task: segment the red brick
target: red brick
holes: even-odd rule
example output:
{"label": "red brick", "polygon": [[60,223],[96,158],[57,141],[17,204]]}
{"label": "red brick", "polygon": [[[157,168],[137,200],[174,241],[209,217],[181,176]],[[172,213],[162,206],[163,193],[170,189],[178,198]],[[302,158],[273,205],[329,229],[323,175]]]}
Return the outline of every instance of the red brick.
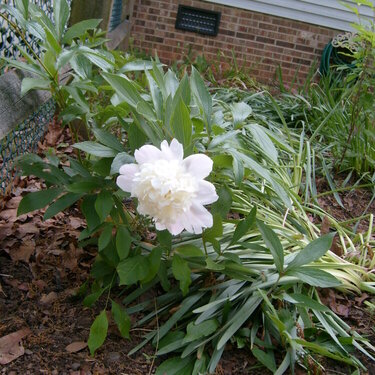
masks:
{"label": "red brick", "polygon": [[[275,76],[276,66],[281,65],[284,81],[288,84],[293,80],[294,74],[298,71],[298,81],[303,81],[315,59],[319,59],[324,47],[338,31],[289,19],[279,17],[198,0],[182,0],[178,2],[171,0],[138,0],[134,7],[132,26],[132,37],[135,47],[151,53],[158,53],[159,58],[164,62],[171,63],[175,60],[180,60],[186,57],[189,45],[193,56],[204,54],[207,60],[219,63],[221,69],[230,68],[233,63],[232,58],[232,50],[235,55],[237,64],[245,69],[250,68],[252,76],[262,82],[270,82]],[[218,36],[212,37],[175,29],[175,22],[179,3],[199,8],[213,10],[221,12],[221,20]]]}

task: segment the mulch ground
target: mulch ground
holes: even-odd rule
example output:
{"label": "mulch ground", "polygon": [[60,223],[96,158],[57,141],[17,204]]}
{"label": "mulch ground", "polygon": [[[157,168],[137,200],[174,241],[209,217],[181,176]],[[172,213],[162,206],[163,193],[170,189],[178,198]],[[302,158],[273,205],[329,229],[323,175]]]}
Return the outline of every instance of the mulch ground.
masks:
{"label": "mulch ground", "polygon": [[[77,290],[88,277],[91,265],[96,255],[95,249],[81,249],[78,245],[78,236],[86,224],[77,208],[73,208],[46,221],[42,221],[43,211],[35,212],[17,217],[16,212],[21,199],[27,192],[39,190],[42,186],[39,180],[31,178],[17,178],[13,192],[1,201],[0,222],[0,354],[4,348],[2,339],[12,333],[13,342],[8,354],[11,360],[0,368],[0,374],[67,374],[71,375],[108,374],[126,374],[133,375],[154,373],[160,360],[154,357],[155,348],[147,346],[132,356],[128,355],[129,351],[140,342],[145,330],[131,329],[131,341],[120,337],[114,324],[110,323],[108,339],[92,358],[86,345],[91,324],[102,307],[100,303],[92,308],[86,308],[75,297]],[[375,343],[374,327],[375,319],[367,310],[364,301],[371,300],[371,296],[340,295],[331,291],[326,291],[321,295],[326,304],[362,334],[367,336]],[[365,190],[341,194],[346,209],[342,209],[331,195],[321,198],[319,202],[323,208],[340,220],[346,220],[361,214],[371,198],[371,193]],[[254,367],[257,363],[248,351],[228,348],[217,370],[216,374],[265,374],[266,370]],[[55,122],[40,147],[40,152],[56,144],[65,145],[59,150],[69,153],[73,152],[65,134]],[[326,374],[351,374],[351,369],[341,364],[325,361]],[[375,374],[375,364],[361,355],[361,359],[368,368],[368,374]],[[375,202],[368,211],[375,213]],[[367,222],[362,222],[360,228],[365,229]],[[299,374],[305,373],[298,369]]]}

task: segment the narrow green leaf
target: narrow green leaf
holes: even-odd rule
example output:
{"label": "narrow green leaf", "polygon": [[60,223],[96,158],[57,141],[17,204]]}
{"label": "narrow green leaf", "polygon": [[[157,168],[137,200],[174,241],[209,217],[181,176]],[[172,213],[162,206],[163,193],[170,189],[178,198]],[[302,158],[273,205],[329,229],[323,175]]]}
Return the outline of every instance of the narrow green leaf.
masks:
{"label": "narrow green leaf", "polygon": [[91,232],[92,231],[99,225],[100,225],[100,219],[95,209],[93,209],[96,199],[97,195],[88,195],[83,198],[83,200],[81,206],[81,210],[85,217],[87,222],[88,228]]}
{"label": "narrow green leaf", "polygon": [[103,187],[103,179],[97,178],[99,177],[94,177],[90,176],[90,177],[79,179],[81,180],[67,185],[66,190],[72,193],[87,193],[89,192],[97,189]]}
{"label": "narrow green leaf", "polygon": [[203,322],[199,324],[195,324],[194,322],[190,322],[187,327],[187,333],[184,339],[184,342],[190,342],[194,341],[203,337],[207,337],[213,333],[218,329],[219,325],[218,321],[215,319],[211,319]]}
{"label": "narrow green leaf", "polygon": [[124,152],[124,148],[122,144],[116,136],[105,130],[101,129],[93,129],[93,132],[97,140],[103,144],[104,145],[113,149],[119,152]]}
{"label": "narrow green leaf", "polygon": [[49,90],[52,82],[46,79],[36,78],[31,78],[27,77],[22,80],[21,89],[21,95],[25,95],[28,91],[41,89],[42,90]]}
{"label": "narrow green leaf", "polygon": [[88,341],[88,345],[91,355],[93,356],[95,352],[104,342],[107,335],[108,327],[108,321],[105,309],[96,317],[91,327]]}
{"label": "narrow green leaf", "polygon": [[120,333],[122,337],[126,338],[130,338],[129,332],[131,323],[130,318],[125,309],[118,304],[114,301],[112,299],[112,314]]}
{"label": "narrow green leaf", "polygon": [[286,275],[293,276],[299,278],[301,281],[313,286],[325,288],[340,286],[341,282],[336,278],[327,272],[314,268],[306,266],[302,267],[287,270]]}
{"label": "narrow green leaf", "polygon": [[212,98],[206,86],[205,85],[203,80],[198,71],[192,66],[191,81],[190,79],[191,89],[193,94],[196,100],[198,106],[203,114],[204,119],[206,123],[208,133],[211,133],[211,128],[212,106]]}
{"label": "narrow green leaf", "polygon": [[44,207],[50,203],[56,198],[63,192],[63,188],[51,188],[48,189],[30,193],[23,197],[18,207],[17,215],[21,215]]}
{"label": "narrow green leaf", "polygon": [[263,127],[257,124],[252,124],[247,127],[247,129],[249,129],[252,134],[254,139],[258,144],[261,149],[274,163],[278,163],[278,154],[277,150],[272,141],[266,132]]}
{"label": "narrow green leaf", "polygon": [[104,287],[103,289],[99,289],[99,290],[86,296],[83,301],[83,305],[87,307],[91,307],[100,297],[106,289]]}
{"label": "narrow green leaf", "polygon": [[99,193],[95,202],[95,209],[101,221],[104,222],[107,217],[111,211],[114,203],[112,198],[112,194],[108,191],[103,190]]}
{"label": "narrow green leaf", "polygon": [[68,193],[58,198],[54,203],[49,206],[45,213],[43,217],[43,220],[47,220],[52,217],[56,215],[57,213],[62,211],[74,204],[74,203],[80,199],[83,195],[82,193]]}
{"label": "narrow green leaf", "polygon": [[256,220],[256,212],[257,210],[255,205],[251,210],[249,214],[245,219],[240,221],[237,225],[235,230],[231,241],[229,245],[230,246],[238,242],[248,231],[254,227]]}
{"label": "narrow green leaf", "polygon": [[[292,293],[284,296],[284,299],[290,301],[288,302],[294,303],[303,307],[316,310],[317,311],[329,312],[330,310],[327,306],[323,305],[317,301],[311,298],[304,294],[296,293]],[[292,299],[288,299],[289,296]]]}
{"label": "narrow green leaf", "polygon": [[272,353],[267,353],[262,350],[261,350],[256,347],[255,346],[252,350],[253,355],[267,368],[273,373],[276,371],[276,365],[274,357]]}
{"label": "narrow green leaf", "polygon": [[280,274],[283,272],[284,264],[284,252],[283,247],[279,239],[274,231],[268,226],[259,220],[257,220],[256,223],[266,245],[270,251],[273,257],[275,264],[276,268]]}
{"label": "narrow green leaf", "polygon": [[303,250],[299,251],[294,259],[289,264],[287,268],[288,269],[296,268],[310,263],[316,261],[322,257],[331,247],[333,239],[336,233],[329,233],[309,243]]}
{"label": "narrow green leaf", "polygon": [[187,262],[177,254],[175,253],[173,257],[172,264],[172,271],[174,276],[176,280],[180,281],[180,288],[184,296],[185,295],[186,295],[189,289],[189,285],[191,284],[191,275],[190,277],[191,272]]}
{"label": "narrow green leaf", "polygon": [[119,225],[117,228],[116,239],[116,247],[120,260],[127,258],[129,254],[132,241],[131,236],[127,228],[123,225]]}
{"label": "narrow green leaf", "polygon": [[170,121],[170,125],[175,137],[184,147],[185,150],[190,146],[192,135],[192,130],[193,126],[190,118],[190,114],[188,109],[181,97],[179,99],[174,108]]}
{"label": "narrow green leaf", "polygon": [[99,252],[100,252],[106,248],[110,242],[112,237],[112,231],[113,227],[111,224],[107,223],[106,224],[108,225],[105,225],[103,230],[100,235],[98,241],[98,248]]}
{"label": "narrow green leaf", "polygon": [[74,147],[88,153],[89,154],[101,157],[114,157],[116,156],[118,152],[106,146],[100,144],[96,142],[88,141],[83,141],[85,142],[76,143],[72,146]]}
{"label": "narrow green leaf", "polygon": [[97,28],[102,20],[100,19],[88,19],[79,22],[73,25],[69,28],[68,28],[63,37],[62,41],[65,45],[67,43],[69,44],[72,40],[72,39],[80,37],[85,34],[86,31],[89,30]]}
{"label": "narrow green leaf", "polygon": [[62,36],[70,15],[70,8],[67,1],[65,0],[58,0],[54,2],[53,6],[54,20],[56,31],[59,41],[62,39]]}

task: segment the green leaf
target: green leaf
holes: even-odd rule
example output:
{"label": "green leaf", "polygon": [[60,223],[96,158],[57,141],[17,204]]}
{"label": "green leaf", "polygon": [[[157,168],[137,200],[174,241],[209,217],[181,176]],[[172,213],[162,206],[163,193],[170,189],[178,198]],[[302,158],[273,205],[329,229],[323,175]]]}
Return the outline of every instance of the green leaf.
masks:
{"label": "green leaf", "polygon": [[15,4],[17,9],[19,10],[22,15],[24,19],[28,19],[28,12],[29,0],[15,0]]}
{"label": "green leaf", "polygon": [[88,153],[89,154],[101,157],[114,157],[116,156],[118,152],[108,147],[92,141],[83,141],[85,142],[76,143],[72,146],[74,147]]}
{"label": "green leaf", "polygon": [[203,80],[198,71],[192,66],[191,80],[190,81],[191,85],[191,89],[196,101],[198,106],[203,113],[207,128],[208,133],[211,133],[211,128],[212,106],[212,98],[208,90],[205,85]]}
{"label": "green leaf", "polygon": [[251,295],[237,312],[231,318],[226,325],[226,329],[220,338],[215,349],[219,350],[223,348],[226,343],[249,318],[257,308],[263,299],[257,295]]}
{"label": "green leaf", "polygon": [[106,81],[110,84],[122,101],[124,101],[132,107],[137,110],[149,120],[154,121],[156,118],[151,106],[141,97],[137,90],[132,82],[125,78],[114,74],[106,73],[102,73],[102,75]]}
{"label": "green leaf", "polygon": [[129,254],[132,241],[131,236],[127,228],[123,225],[119,225],[117,228],[116,239],[116,247],[120,260],[127,258]]}
{"label": "green leaf", "polygon": [[335,233],[329,233],[309,243],[303,250],[299,251],[294,259],[288,264],[287,270],[305,265],[318,260],[331,248],[332,243]]}
{"label": "green leaf", "polygon": [[225,266],[221,264],[219,264],[213,261],[211,258],[207,257],[206,260],[206,268],[210,270],[216,271],[220,271],[225,269]]}
{"label": "green leaf", "polygon": [[168,230],[165,230],[161,231],[157,231],[157,238],[160,245],[162,247],[168,252],[171,250],[172,242],[172,235]]}
{"label": "green leaf", "polygon": [[50,203],[56,198],[63,192],[63,188],[51,188],[48,189],[30,193],[23,197],[18,207],[17,215],[21,215],[44,207]]}
{"label": "green leaf", "polygon": [[175,106],[171,117],[170,124],[172,130],[176,139],[184,146],[184,149],[186,149],[190,146],[192,135],[192,130],[193,126],[190,118],[190,114],[188,109],[181,97],[180,98]]}
{"label": "green leaf", "polygon": [[323,305],[317,301],[311,298],[304,294],[296,293],[290,293],[292,294],[287,295],[289,294],[284,295],[284,299],[289,302],[299,305],[306,308],[313,309],[318,311],[329,312],[330,310],[327,306]]}
{"label": "green leaf", "polygon": [[255,205],[251,210],[249,214],[245,219],[240,221],[237,225],[235,230],[231,241],[229,245],[230,246],[238,242],[248,231],[254,227],[256,220],[256,212],[257,210]]}
{"label": "green leaf", "polygon": [[99,252],[103,250],[107,247],[111,240],[112,236],[112,231],[113,227],[112,224],[107,223],[104,227],[103,231],[102,232],[99,237],[98,242],[98,248]]}
{"label": "green leaf", "polygon": [[86,219],[89,230],[92,231],[99,225],[100,225],[100,219],[98,215],[95,210],[96,209],[93,209],[96,199],[96,195],[88,195],[84,197],[84,198],[81,205],[81,210],[84,215]]}
{"label": "green leaf", "polygon": [[114,203],[112,198],[112,194],[108,191],[103,190],[99,193],[95,202],[95,209],[102,223],[103,223],[111,211]]}
{"label": "green leaf", "polygon": [[191,272],[187,262],[177,254],[175,253],[173,257],[172,264],[172,271],[174,276],[176,280],[180,281],[180,288],[184,296],[185,295],[186,295],[189,289],[189,285],[191,284],[191,279],[190,274]]}
{"label": "green leaf", "polygon": [[216,213],[213,217],[213,226],[204,230],[202,237],[204,241],[213,242],[214,242],[216,237],[221,237],[223,233],[223,228],[221,215],[217,214]]}
{"label": "green leaf", "polygon": [[241,103],[234,103],[231,107],[233,118],[234,127],[236,128],[238,124],[242,123],[252,112],[252,108],[247,104],[243,102],[239,102]]}
{"label": "green leaf", "polygon": [[191,375],[192,370],[194,365],[194,361],[189,357],[182,358],[178,357],[174,357],[168,359],[161,364],[156,370],[155,375]]}
{"label": "green leaf", "polygon": [[255,346],[252,350],[253,355],[267,368],[273,373],[276,371],[276,365],[275,360],[273,354],[264,352],[264,351],[259,349],[256,347]]}
{"label": "green leaf", "polygon": [[89,177],[80,179],[80,181],[72,183],[66,186],[66,190],[73,193],[87,193],[89,192],[97,189],[103,187],[103,179],[97,177],[93,177]]}
{"label": "green leaf", "polygon": [[198,247],[193,245],[187,244],[183,245],[181,245],[175,248],[174,249],[173,251],[184,257],[190,257],[188,258],[199,257],[203,257],[205,256],[203,250]]}
{"label": "green leaf", "polygon": [[70,8],[67,1],[65,0],[56,0],[53,5],[54,21],[58,38],[60,42],[62,38],[63,33],[68,21],[70,14]]}
{"label": "green leaf", "polygon": [[86,296],[83,301],[83,305],[87,307],[91,307],[100,297],[106,289],[104,288],[102,288],[97,291]]}
{"label": "green leaf", "polygon": [[120,333],[122,337],[126,338],[130,338],[129,332],[131,323],[130,318],[125,309],[123,308],[118,304],[114,301],[112,299],[112,314]]}
{"label": "green leaf", "polygon": [[26,71],[39,76],[43,78],[48,80],[50,78],[46,72],[42,71],[39,65],[35,63],[33,65],[25,63],[24,62],[2,57],[1,59],[7,62],[8,65],[16,68],[21,70],[22,71]]}
{"label": "green leaf", "polygon": [[88,345],[91,355],[93,356],[95,352],[104,342],[107,335],[108,327],[108,321],[105,309],[96,317],[91,327],[88,341]]}
{"label": "green leaf", "polygon": [[48,90],[50,89],[51,81],[47,80],[48,79],[36,78],[31,78],[27,77],[22,80],[21,89],[21,96],[25,95],[28,91],[38,89],[44,90]]}
{"label": "green leaf", "polygon": [[291,276],[298,277],[301,281],[313,286],[325,288],[340,286],[341,282],[336,278],[327,272],[314,268],[306,266],[302,267],[287,270],[286,275]]}
{"label": "green leaf", "polygon": [[221,219],[226,219],[229,212],[231,208],[232,202],[232,196],[231,191],[225,186],[223,186],[217,191],[219,198],[211,207],[211,212],[213,215],[218,214],[223,218]]}
{"label": "green leaf", "polygon": [[154,247],[150,254],[148,255],[149,265],[149,269],[147,277],[140,281],[144,284],[150,282],[158,273],[160,269],[161,263],[161,259],[163,252],[163,248],[159,247]]}
{"label": "green leaf", "polygon": [[109,132],[105,130],[101,129],[93,129],[93,132],[97,140],[103,144],[104,145],[110,148],[119,152],[123,152],[124,148],[122,144],[118,139],[118,138]]}
{"label": "green leaf", "polygon": [[117,269],[118,274],[120,280],[119,285],[130,285],[134,284],[138,281],[146,278],[148,274],[150,266],[149,265],[149,261],[147,257],[140,255],[136,255],[136,256],[129,258],[124,259],[118,264]]}
{"label": "green leaf", "polygon": [[84,195],[81,193],[68,193],[58,198],[54,203],[49,206],[45,213],[42,220],[46,220],[54,216],[59,212],[63,211],[64,210],[72,205],[82,197]]}
{"label": "green leaf", "polygon": [[77,38],[83,36],[86,32],[88,30],[94,29],[98,27],[98,26],[102,20],[100,19],[87,19],[89,20],[84,20],[77,23],[68,28],[63,37],[62,41],[64,44],[68,43],[68,44],[73,40],[71,39]]}
{"label": "green leaf", "polygon": [[247,129],[249,129],[252,134],[254,139],[258,144],[261,149],[274,163],[278,163],[278,154],[277,150],[274,145],[267,133],[265,131],[263,127],[257,124],[252,124],[247,127]]}
{"label": "green leaf", "polygon": [[273,257],[275,264],[276,268],[280,274],[283,272],[284,262],[284,252],[283,247],[279,239],[274,231],[268,226],[259,220],[257,220],[256,223],[266,245],[270,251]]}
{"label": "green leaf", "polygon": [[122,165],[127,164],[134,163],[135,159],[131,156],[125,152],[119,152],[113,160],[111,167],[110,173],[111,175],[119,173],[119,170]]}
{"label": "green leaf", "polygon": [[213,333],[218,329],[219,325],[218,321],[215,319],[211,319],[203,322],[199,324],[195,324],[194,322],[190,322],[187,327],[187,333],[184,339],[184,342],[190,342],[194,341],[203,337],[207,337]]}

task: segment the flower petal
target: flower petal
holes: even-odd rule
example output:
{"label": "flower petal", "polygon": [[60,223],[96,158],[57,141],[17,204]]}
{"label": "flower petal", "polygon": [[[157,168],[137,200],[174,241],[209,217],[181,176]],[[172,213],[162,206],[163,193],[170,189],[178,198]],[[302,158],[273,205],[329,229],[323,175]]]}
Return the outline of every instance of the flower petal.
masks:
{"label": "flower petal", "polygon": [[159,231],[165,230],[166,228],[166,226],[157,221],[156,220],[155,225],[156,229]]}
{"label": "flower petal", "polygon": [[202,179],[208,176],[212,170],[213,162],[209,157],[203,154],[195,154],[189,156],[183,160],[183,164],[187,172],[188,172],[195,177],[199,179]]}
{"label": "flower petal", "polygon": [[181,160],[182,162],[183,156],[183,147],[181,143],[179,143],[177,139],[173,139],[170,144],[169,146],[166,140],[161,143],[161,151],[163,154],[165,159],[168,160]]}
{"label": "flower petal", "polygon": [[139,170],[139,166],[136,164],[126,164],[122,166],[121,165],[120,170],[119,169],[120,174],[117,178],[116,182],[119,187],[123,190],[127,192],[131,192],[133,185],[134,176]]}
{"label": "flower petal", "polygon": [[164,159],[162,151],[161,151],[156,147],[152,145],[145,145],[140,148],[140,149],[136,150],[134,154],[136,161],[140,164],[154,162],[160,159]]}
{"label": "flower petal", "polygon": [[198,234],[202,233],[202,229],[204,228],[208,228],[212,227],[213,223],[213,218],[211,214],[206,208],[201,205],[194,203],[193,204],[190,209],[186,214],[187,219],[191,225],[193,230],[193,233]]}
{"label": "flower petal", "polygon": [[212,203],[218,200],[219,197],[216,193],[215,186],[211,183],[207,181],[203,180],[199,180],[201,181],[198,181],[198,193],[194,200],[199,202],[200,204],[204,205]]}
{"label": "flower petal", "polygon": [[165,226],[172,235],[177,235],[179,234],[185,229],[183,224],[180,222],[176,222],[174,223],[170,223]]}

